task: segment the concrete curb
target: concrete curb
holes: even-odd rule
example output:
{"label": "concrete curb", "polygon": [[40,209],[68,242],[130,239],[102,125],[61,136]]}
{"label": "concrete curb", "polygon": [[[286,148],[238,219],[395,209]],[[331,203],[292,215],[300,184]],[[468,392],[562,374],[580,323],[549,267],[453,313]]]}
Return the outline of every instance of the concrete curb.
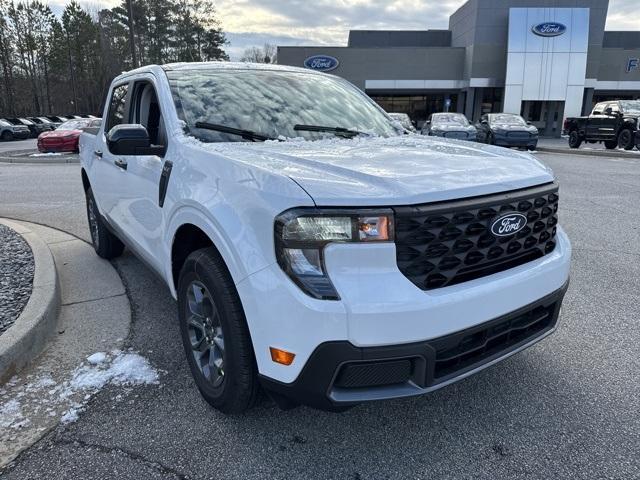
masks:
{"label": "concrete curb", "polygon": [[29,156],[35,153],[40,153],[36,150],[32,149],[26,149],[22,150],[8,151],[0,154],[0,163],[36,164],[75,164],[80,163],[79,156],[78,154],[67,154],[33,157]]}
{"label": "concrete curb", "polygon": [[57,324],[57,319],[61,301],[59,281],[53,256],[47,244],[35,233],[26,227],[4,219],[0,219],[1,223],[11,228],[21,235],[30,246],[34,258],[35,268],[32,292],[28,302],[20,316],[16,319],[15,323],[0,336],[0,384],[29,364],[40,354]]}
{"label": "concrete curb", "polygon": [[573,155],[581,156],[602,157],[624,158],[631,159],[636,159],[640,161],[640,155],[633,153],[622,152],[614,150],[588,150],[555,148],[549,147],[539,147],[535,150],[542,153],[553,153]]}

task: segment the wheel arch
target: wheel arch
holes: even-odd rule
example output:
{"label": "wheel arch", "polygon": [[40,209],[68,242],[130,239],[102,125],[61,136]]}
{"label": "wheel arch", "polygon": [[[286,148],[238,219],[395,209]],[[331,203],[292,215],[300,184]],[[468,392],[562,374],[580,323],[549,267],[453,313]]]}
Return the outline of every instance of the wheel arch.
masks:
{"label": "wheel arch", "polygon": [[83,167],[81,170],[81,176],[84,192],[86,193],[91,186],[88,176],[85,169]]}

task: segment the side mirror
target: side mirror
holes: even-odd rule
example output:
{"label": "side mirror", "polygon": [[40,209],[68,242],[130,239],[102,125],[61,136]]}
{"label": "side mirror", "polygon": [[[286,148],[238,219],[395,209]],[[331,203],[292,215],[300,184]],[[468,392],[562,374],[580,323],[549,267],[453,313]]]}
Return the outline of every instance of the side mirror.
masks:
{"label": "side mirror", "polygon": [[613,115],[613,111],[611,107],[609,107],[604,110],[604,114],[608,116],[612,116]]}
{"label": "side mirror", "polygon": [[139,124],[121,124],[113,127],[107,134],[106,140],[109,151],[113,154],[118,155],[144,155],[150,147],[150,140],[149,135],[145,127]]}
{"label": "side mirror", "polygon": [[485,119],[483,120],[482,120],[479,122],[483,125],[487,125],[488,123],[489,122]]}

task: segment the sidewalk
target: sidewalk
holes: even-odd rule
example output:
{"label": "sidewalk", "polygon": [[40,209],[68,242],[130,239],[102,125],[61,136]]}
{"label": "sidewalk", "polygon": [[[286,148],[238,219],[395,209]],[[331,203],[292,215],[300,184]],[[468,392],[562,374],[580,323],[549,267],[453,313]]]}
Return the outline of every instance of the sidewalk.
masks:
{"label": "sidewalk", "polygon": [[[53,335],[44,351],[30,366],[16,375],[4,385],[0,385],[0,468],[38,440],[61,421],[73,421],[92,396],[90,392],[74,389],[70,380],[89,356],[99,352],[113,352],[121,349],[128,334],[131,320],[130,305],[122,282],[118,274],[109,262],[98,257],[88,243],[58,230],[26,222],[6,221],[18,228],[25,227],[38,236],[51,250],[60,285],[60,309]],[[84,367],[89,373],[96,374]]]}

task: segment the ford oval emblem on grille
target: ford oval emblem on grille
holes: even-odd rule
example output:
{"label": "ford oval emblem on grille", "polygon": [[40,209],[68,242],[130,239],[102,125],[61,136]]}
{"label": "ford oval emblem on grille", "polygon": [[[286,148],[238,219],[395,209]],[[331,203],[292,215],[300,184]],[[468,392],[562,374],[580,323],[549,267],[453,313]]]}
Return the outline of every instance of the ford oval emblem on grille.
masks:
{"label": "ford oval emblem on grille", "polygon": [[536,25],[532,27],[533,33],[539,36],[548,37],[552,37],[561,35],[566,32],[567,27],[561,23],[555,22],[545,22]]}
{"label": "ford oval emblem on grille", "polygon": [[307,68],[325,72],[330,71],[336,69],[339,65],[339,61],[334,57],[326,55],[315,55],[308,58],[304,60],[304,66]]}
{"label": "ford oval emblem on grille", "polygon": [[503,214],[495,220],[493,222],[490,229],[493,235],[499,237],[504,237],[512,235],[522,230],[527,225],[527,217],[520,213],[510,212],[512,213]]}

